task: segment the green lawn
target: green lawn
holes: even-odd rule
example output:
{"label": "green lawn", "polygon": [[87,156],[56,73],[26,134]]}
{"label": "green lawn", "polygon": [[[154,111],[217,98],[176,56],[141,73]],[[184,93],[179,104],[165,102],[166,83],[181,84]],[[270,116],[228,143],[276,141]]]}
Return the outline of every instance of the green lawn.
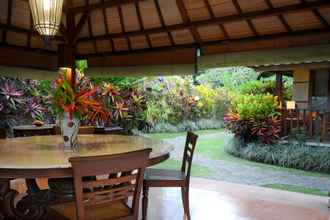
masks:
{"label": "green lawn", "polygon": [[[191,172],[192,172],[191,174],[192,176],[201,177],[209,177],[213,175],[213,173],[211,169],[205,166],[197,165],[198,164],[193,164]],[[170,159],[169,159],[164,162],[153,167],[154,168],[167,169],[176,170],[180,170],[181,168],[181,162],[176,160]]]}
{"label": "green lawn", "polygon": [[[226,152],[226,148],[229,144],[233,144],[232,135],[228,134],[221,129],[219,130],[211,130],[197,131],[196,133],[200,135],[196,148],[195,154],[203,155],[204,157],[209,158],[215,160],[222,160],[229,161],[237,163],[241,163],[247,165],[259,167],[263,169],[275,170],[280,171],[285,171],[299,175],[311,176],[318,177],[330,177],[330,174],[325,174],[294,169],[259,163],[235,157]],[[266,186],[267,187],[292,191],[312,194],[317,195],[324,195],[324,192],[313,189],[308,189],[301,187],[290,186],[288,185],[271,184]],[[192,172],[192,176],[207,177],[211,177],[214,175],[214,171],[210,168],[203,166],[197,165],[193,165]],[[186,132],[180,132],[176,133],[155,133],[146,135],[151,138],[159,140],[164,140],[170,138],[182,137],[186,135]],[[171,159],[164,163],[157,165],[158,168],[179,169],[182,162]],[[211,134],[211,136],[203,137],[203,134]]]}
{"label": "green lawn", "polygon": [[267,185],[262,186],[264,187],[268,187],[270,188],[284,190],[293,192],[297,192],[314,195],[321,196],[328,196],[328,193],[317,189],[314,189],[300,186],[296,186],[280,184],[269,184]]}

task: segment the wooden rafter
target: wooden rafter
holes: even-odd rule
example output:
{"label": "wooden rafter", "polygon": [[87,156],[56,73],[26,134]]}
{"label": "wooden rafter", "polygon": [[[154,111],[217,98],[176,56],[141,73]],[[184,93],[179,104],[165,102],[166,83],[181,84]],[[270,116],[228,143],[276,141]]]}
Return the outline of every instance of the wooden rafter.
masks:
{"label": "wooden rafter", "polygon": [[81,16],[79,21],[70,37],[70,44],[74,45],[76,42],[78,38],[79,34],[89,18],[90,14],[89,12],[84,12],[82,16]]}
{"label": "wooden rafter", "polygon": [[[107,36],[109,34],[108,21],[106,14],[106,8],[103,8],[102,11],[104,23]],[[109,39],[111,46],[111,51],[115,51],[114,43],[112,38]],[[104,0],[101,1],[104,2]]]}
{"label": "wooden rafter", "polygon": [[[283,14],[281,14],[277,16],[282,24],[285,28],[287,31],[288,32],[292,32],[292,29],[284,17]],[[273,9],[274,7],[271,1],[269,0],[265,0],[265,1],[267,5],[270,9]]]}
{"label": "wooden rafter", "polygon": [[[216,17],[208,0],[204,0],[204,4],[205,4],[210,15],[210,18],[213,19]],[[230,38],[228,33],[223,24],[219,24],[219,26],[222,31],[224,35],[225,39],[229,39]]]}
{"label": "wooden rafter", "polygon": [[[312,9],[313,13],[324,27],[328,27],[329,25],[328,21],[322,16],[318,9],[313,9],[313,11]],[[306,0],[300,0],[301,3],[306,3]]]}
{"label": "wooden rafter", "polygon": [[28,33],[27,44],[26,46],[29,48],[31,48],[31,42],[33,27],[33,21],[31,13],[29,13],[30,15],[29,14],[30,24],[30,32]]}
{"label": "wooden rafter", "polygon": [[187,10],[184,4],[183,0],[176,0],[177,5],[179,10],[184,24],[188,24],[189,26],[190,31],[193,37],[195,42],[197,42],[198,45],[202,45],[203,42],[202,41],[200,35],[197,30],[194,26],[190,25],[191,23]]}
{"label": "wooden rafter", "polygon": [[[251,20],[252,19],[247,19],[246,21],[248,24],[250,28],[254,34],[256,36],[260,35],[259,34],[256,29]],[[238,1],[236,0],[232,0],[234,5],[236,9],[239,14],[242,14],[243,12],[240,6]]]}
{"label": "wooden rafter", "polygon": [[[36,31],[23,28],[12,25],[1,24],[0,22],[0,29],[3,29],[5,31],[10,31],[18,33],[29,34],[31,34],[31,36],[41,36]],[[53,39],[53,40],[60,41],[64,41],[63,37],[59,36],[55,36]]]}
{"label": "wooden rafter", "polygon": [[[7,16],[6,25],[10,26],[11,24],[12,14],[12,10],[13,0],[8,0]],[[2,42],[5,43],[6,43],[7,39],[7,30],[5,29],[2,34]]]}
{"label": "wooden rafter", "polygon": [[[92,27],[91,17],[89,15],[87,18],[88,25],[88,29],[90,38],[93,38],[93,34]],[[97,53],[98,49],[97,48],[96,39],[94,39],[93,42],[93,46],[96,53]],[[86,5],[89,6],[89,0],[85,0]]]}
{"label": "wooden rafter", "polygon": [[68,13],[72,13],[75,14],[87,11],[89,11],[106,8],[112,7],[114,6],[128,4],[133,3],[139,1],[146,1],[144,0],[110,0],[112,1],[107,1],[91,4],[85,6],[73,7],[67,7],[67,8],[63,10]]}
{"label": "wooden rafter", "polygon": [[[140,3],[136,2],[134,3],[138,19],[139,22],[140,30],[143,31],[145,30],[143,22],[141,15],[140,6],[139,8],[139,4]],[[152,46],[150,38],[148,34],[145,34],[145,35],[147,42],[149,48],[152,48]]]}
{"label": "wooden rafter", "polygon": [[161,25],[164,30],[166,30],[166,32],[170,40],[171,45],[174,46],[175,46],[175,43],[172,35],[170,31],[167,29],[164,18],[162,14],[158,0],[154,0],[154,1],[156,8],[157,12]]}
{"label": "wooden rafter", "polygon": [[[117,7],[119,15],[121,27],[123,34],[126,40],[128,46],[128,50],[131,51],[132,49],[132,48],[129,36],[126,36],[126,30],[123,17],[122,9],[121,5],[117,5]],[[140,32],[143,34],[143,31]]]}
{"label": "wooden rafter", "polygon": [[158,27],[154,28],[146,29],[143,31],[131,31],[123,33],[114,33],[107,35],[96,36],[92,39],[88,38],[82,38],[78,41],[89,41],[95,39],[103,39],[112,38],[137,36],[139,35],[160,33],[168,31],[173,31],[185,29],[188,29],[192,27],[198,27],[210,25],[215,24],[222,24],[230,22],[240,21],[244,20],[251,19],[261,18],[269,16],[277,16],[286,13],[290,13],[295,12],[312,10],[316,8],[329,7],[330,5],[330,1],[326,0],[320,0],[318,1],[305,3],[303,4],[298,4],[287,6],[280,7],[252,12],[244,12],[238,15],[231,15],[222,17],[218,17],[205,20],[197,21],[192,21],[189,23],[183,23],[171,25],[166,26],[166,30],[162,27]]}
{"label": "wooden rafter", "polygon": [[[312,34],[312,36],[318,34],[322,35],[323,34],[330,34],[330,30],[329,28],[327,29],[321,29],[305,30],[295,31],[288,33],[283,33],[269,34],[261,36],[254,36],[242,39],[232,39],[224,41],[220,40],[206,42],[205,41],[203,46],[207,46],[223,44],[229,45],[233,43],[255,42],[259,40],[274,40],[279,39],[285,37],[293,37],[305,35],[303,36],[308,37]],[[100,54],[92,54],[78,55],[79,58],[96,57],[100,56],[113,55],[122,55],[131,53],[132,52],[124,51],[117,51],[119,52],[111,53],[112,52],[107,53],[107,52]],[[172,48],[171,46],[163,46],[165,47],[160,47],[149,49],[142,49],[136,50],[133,52],[137,53],[140,53],[156,51],[164,51],[168,50]],[[176,49],[192,48],[196,48],[198,45],[195,43],[192,44],[178,45],[177,44]]]}

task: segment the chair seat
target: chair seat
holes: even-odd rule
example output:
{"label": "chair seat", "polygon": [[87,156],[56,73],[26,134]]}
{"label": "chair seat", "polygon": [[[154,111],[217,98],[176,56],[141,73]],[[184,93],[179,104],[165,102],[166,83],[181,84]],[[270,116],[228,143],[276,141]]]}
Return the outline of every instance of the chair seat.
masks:
{"label": "chair seat", "polygon": [[[118,219],[122,217],[126,217],[130,215],[131,214],[130,209],[121,201],[116,202],[106,203],[103,204],[87,207],[85,212],[86,216],[85,219],[88,220],[111,220]],[[61,215],[61,216],[71,220],[75,220],[77,219],[76,214],[76,206],[75,202],[67,202],[69,203],[64,203],[51,206],[51,209]],[[57,217],[56,220],[59,220],[59,217]]]}
{"label": "chair seat", "polygon": [[161,187],[165,185],[166,186],[172,186],[174,187],[180,185],[184,185],[186,179],[186,175],[181,171],[175,170],[155,169],[146,169],[145,174],[144,183],[149,186],[157,187],[157,186]]}

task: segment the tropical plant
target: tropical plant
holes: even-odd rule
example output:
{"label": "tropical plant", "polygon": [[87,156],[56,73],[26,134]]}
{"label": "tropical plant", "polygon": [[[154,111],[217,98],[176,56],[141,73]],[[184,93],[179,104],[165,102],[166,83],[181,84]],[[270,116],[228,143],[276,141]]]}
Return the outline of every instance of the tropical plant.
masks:
{"label": "tropical plant", "polygon": [[23,97],[24,93],[22,90],[18,89],[14,83],[14,82],[8,80],[4,80],[3,84],[1,85],[0,92],[1,103],[3,106],[3,111],[7,112],[5,113],[11,113],[13,110],[13,112],[18,111],[20,107],[24,104],[24,100]]}
{"label": "tropical plant", "polygon": [[265,143],[271,143],[275,142],[278,138],[281,130],[280,121],[277,117],[280,114],[276,111],[277,105],[277,101],[276,97],[269,94],[260,94],[256,95],[239,95],[235,97],[232,102],[232,107],[231,112],[224,116],[224,120],[228,129],[232,131],[242,142],[243,144],[248,143],[254,141],[259,141]]}
{"label": "tropical plant", "polygon": [[39,104],[36,98],[29,98],[27,102],[25,108],[25,113],[30,115],[33,119],[41,120],[42,122],[43,118],[44,108]]}
{"label": "tropical plant", "polygon": [[[62,115],[66,112],[73,116],[77,117],[81,119],[88,118],[96,120],[96,116],[102,116],[100,119],[104,120],[111,115],[107,114],[104,108],[102,103],[94,97],[97,92],[99,92],[99,88],[90,86],[88,83],[85,83],[86,77],[81,78],[79,84],[78,82],[74,91],[73,86],[72,88],[70,75],[67,71],[66,73],[60,74],[58,78],[54,81],[55,88],[53,94],[53,105],[56,110],[57,114]],[[97,110],[98,114],[95,113]]]}

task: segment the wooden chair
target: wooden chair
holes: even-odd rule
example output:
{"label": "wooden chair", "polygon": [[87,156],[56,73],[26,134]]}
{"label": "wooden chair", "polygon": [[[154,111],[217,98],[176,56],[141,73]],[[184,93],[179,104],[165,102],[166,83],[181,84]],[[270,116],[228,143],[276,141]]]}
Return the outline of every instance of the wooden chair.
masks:
{"label": "wooden chair", "polygon": [[[145,167],[147,167],[149,155],[152,149],[146,149],[133,152],[106,156],[78,157],[69,159],[72,165],[74,179],[75,193],[75,202],[64,203],[52,206],[52,209],[69,219],[87,220],[89,219],[94,220],[101,219],[138,220],[140,194],[142,187]],[[102,175],[103,179],[91,179],[85,177],[94,176],[99,176]],[[125,203],[129,197],[132,197],[132,203],[131,207]],[[108,175],[110,174],[122,174],[120,175]]]}
{"label": "wooden chair", "polygon": [[189,201],[189,193],[190,175],[193,156],[198,136],[192,132],[188,132],[187,135],[182,164],[180,171],[165,170],[157,169],[147,169],[145,174],[145,178],[143,184],[143,198],[142,203],[143,201],[142,212],[142,219],[145,220],[147,219],[148,193],[149,189],[151,187],[181,187],[182,198],[185,216],[190,220]]}

